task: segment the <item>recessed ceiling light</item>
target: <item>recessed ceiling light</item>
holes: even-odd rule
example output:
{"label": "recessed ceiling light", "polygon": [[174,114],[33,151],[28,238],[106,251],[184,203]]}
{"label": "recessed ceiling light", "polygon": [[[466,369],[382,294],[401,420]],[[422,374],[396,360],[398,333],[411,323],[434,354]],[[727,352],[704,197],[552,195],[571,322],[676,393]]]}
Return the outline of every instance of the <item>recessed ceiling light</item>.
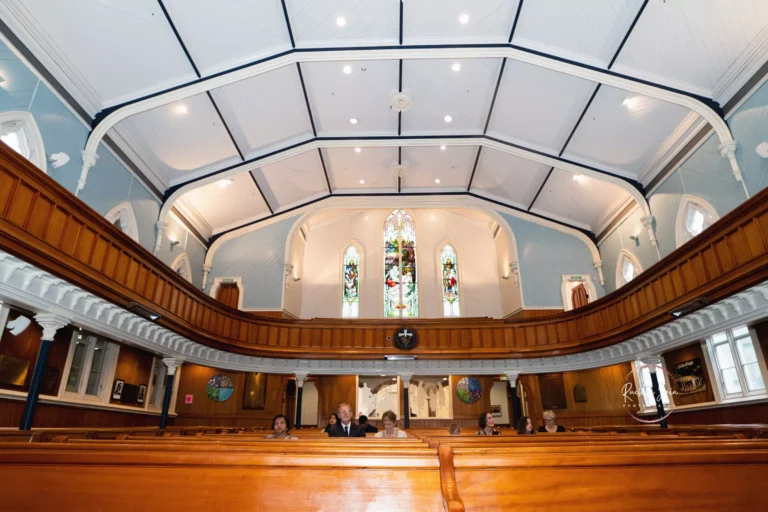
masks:
{"label": "recessed ceiling light", "polygon": [[445,122],[449,123],[452,122],[452,117],[449,115],[448,115],[444,117]]}
{"label": "recessed ceiling light", "polygon": [[231,185],[234,182],[230,179],[224,179],[220,180],[216,183],[219,188],[224,189]]}
{"label": "recessed ceiling light", "polygon": [[578,182],[581,183],[585,180],[586,177],[584,175],[578,174],[574,174],[572,178],[573,180]]}
{"label": "recessed ceiling light", "polygon": [[459,17],[459,21],[461,24],[465,24],[468,23],[469,19],[469,17],[466,13],[462,13]]}
{"label": "recessed ceiling light", "polygon": [[622,105],[628,108],[628,109],[632,109],[638,106],[639,101],[639,97],[627,97],[629,98],[625,98],[622,102]]}
{"label": "recessed ceiling light", "polygon": [[177,105],[175,109],[177,114],[182,115],[187,114],[188,110],[187,106],[185,104],[181,103]]}
{"label": "recessed ceiling light", "polygon": [[365,184],[365,181],[363,180],[359,180],[359,184]]}
{"label": "recessed ceiling light", "polygon": [[462,66],[458,63],[454,63],[452,66],[452,70],[455,72],[456,72],[460,71],[461,67]]}
{"label": "recessed ceiling light", "polygon": [[357,124],[358,120],[355,118],[351,118],[350,121],[351,124]]}
{"label": "recessed ceiling light", "polygon": [[343,17],[338,17],[336,20],[336,25],[339,27],[344,27],[346,24],[346,19]]}
{"label": "recessed ceiling light", "polygon": [[351,74],[352,70],[351,66],[349,65],[345,65],[343,68],[343,72],[346,74]]}
{"label": "recessed ceiling light", "polygon": [[361,148],[359,147],[357,147],[353,150],[357,153],[360,153],[361,152]]}
{"label": "recessed ceiling light", "polygon": [[436,184],[438,184],[442,181],[438,178],[434,180]]}
{"label": "recessed ceiling light", "polygon": [[446,147],[445,145],[441,145],[440,148],[440,150],[444,151],[445,149],[446,151]]}

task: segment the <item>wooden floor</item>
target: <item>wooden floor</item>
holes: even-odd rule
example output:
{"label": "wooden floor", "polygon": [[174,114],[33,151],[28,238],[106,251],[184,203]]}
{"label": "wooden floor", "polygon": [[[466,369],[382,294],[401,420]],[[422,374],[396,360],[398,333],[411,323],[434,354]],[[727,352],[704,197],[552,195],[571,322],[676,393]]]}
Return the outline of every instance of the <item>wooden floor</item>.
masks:
{"label": "wooden floor", "polygon": [[604,427],[576,432],[522,436],[507,430],[500,436],[449,435],[443,430],[411,430],[407,439],[355,438],[329,438],[317,429],[295,431],[298,441],[263,440],[265,432],[214,428],[130,429],[50,429],[27,432],[0,429],[0,480],[3,484],[0,511],[152,511],[187,510],[224,511],[287,509],[294,511],[414,511],[583,510],[600,511],[666,509],[713,511],[751,509],[768,499],[768,426],[683,426],[665,431],[655,428]]}

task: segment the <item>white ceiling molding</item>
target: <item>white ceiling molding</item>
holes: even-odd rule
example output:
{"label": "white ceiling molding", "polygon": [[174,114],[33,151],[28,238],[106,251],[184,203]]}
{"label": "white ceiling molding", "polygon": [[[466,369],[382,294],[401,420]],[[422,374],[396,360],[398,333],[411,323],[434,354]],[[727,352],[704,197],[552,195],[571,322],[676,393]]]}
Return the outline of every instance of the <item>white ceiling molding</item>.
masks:
{"label": "white ceiling molding", "polygon": [[699,100],[687,95],[628,78],[609,72],[576,64],[510,47],[433,47],[395,47],[383,48],[303,51],[297,50],[273,59],[196,82],[125,106],[111,113],[93,130],[85,147],[85,152],[94,152],[102,138],[114,125],[132,115],[184,99],[283,67],[308,62],[364,61],[373,60],[453,59],[507,58],[621,89],[682,106],[698,113],[712,125],[723,144],[733,140],[728,126],[718,114]]}
{"label": "white ceiling molding", "polygon": [[[187,198],[181,197],[171,206],[176,208],[183,217],[192,224],[192,225],[205,240],[209,240],[213,233],[212,227],[210,225],[191,203]],[[205,242],[201,240],[201,243],[205,244]]]}
{"label": "white ceiling molding", "polygon": [[475,375],[526,374],[579,370],[607,366],[650,356],[654,356],[721,331],[768,317],[768,281],[634,338],[608,347],[571,355],[541,358],[485,360],[433,360],[399,361],[371,360],[317,360],[265,358],[241,355],[212,348],[190,340],[125,310],[10,255],[0,251],[0,296],[7,303],[42,313],[58,314],[71,319],[73,324],[165,357],[171,357],[191,363],[227,370],[284,374],[339,375],[368,375],[410,373],[420,375],[471,374]]}
{"label": "white ceiling molding", "polygon": [[[354,196],[334,195],[316,203],[294,210],[290,215],[302,215],[295,223],[288,236],[288,245],[290,245],[294,234],[306,221],[310,216],[322,210],[337,209],[369,209],[397,207],[402,208],[472,208],[487,214],[504,227],[509,239],[514,240],[514,236],[508,224],[497,213],[502,212],[576,237],[586,245],[591,254],[594,265],[603,265],[597,246],[583,233],[575,229],[511,208],[495,205],[491,206],[484,200],[469,196],[366,196],[362,197]],[[282,216],[275,216],[258,223],[240,228],[223,235],[214,241],[206,254],[205,265],[212,266],[214,255],[223,243],[286,218]]]}

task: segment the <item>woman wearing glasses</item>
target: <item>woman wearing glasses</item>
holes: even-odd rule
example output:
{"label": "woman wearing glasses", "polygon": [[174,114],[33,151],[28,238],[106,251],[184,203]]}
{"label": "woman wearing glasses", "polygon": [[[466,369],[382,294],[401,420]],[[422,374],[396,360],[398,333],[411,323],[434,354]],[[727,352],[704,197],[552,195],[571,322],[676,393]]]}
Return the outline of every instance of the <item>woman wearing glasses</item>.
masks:
{"label": "woman wearing glasses", "polygon": [[556,417],[555,413],[551,410],[545,410],[542,415],[545,425],[538,428],[538,432],[543,433],[551,433],[564,432],[566,431],[564,427],[556,424]]}

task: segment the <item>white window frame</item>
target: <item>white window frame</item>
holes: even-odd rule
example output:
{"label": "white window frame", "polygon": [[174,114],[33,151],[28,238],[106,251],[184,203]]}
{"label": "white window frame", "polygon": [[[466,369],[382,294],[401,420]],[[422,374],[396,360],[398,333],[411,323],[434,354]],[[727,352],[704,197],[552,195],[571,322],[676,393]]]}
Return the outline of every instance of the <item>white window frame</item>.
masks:
{"label": "white window frame", "polygon": [[138,234],[139,234],[136,218],[131,204],[126,201],[115,206],[105,214],[105,218],[113,225],[119,219],[121,224],[121,228],[124,233],[135,241],[139,242]]}
{"label": "white window frame", "polygon": [[[687,218],[686,213],[689,205],[694,204],[704,209],[711,217],[713,223],[719,219],[719,215],[709,202],[695,195],[686,194],[682,198],[675,221],[676,245],[678,248],[696,236],[691,236],[686,226]],[[706,230],[706,227],[702,232]]]}
{"label": "white window frame", "polygon": [[359,260],[358,269],[358,315],[354,317],[343,317],[343,311],[344,305],[342,300],[339,307],[339,318],[346,318],[353,319],[360,318],[360,315],[362,303],[362,293],[363,277],[361,271],[364,266],[364,253],[361,244],[356,241],[350,241],[342,248],[340,263],[340,286],[342,299],[343,299],[344,285],[344,279],[345,257],[347,251],[351,246],[356,248]]}
{"label": "white window frame", "polygon": [[11,111],[9,112],[0,113],[0,136],[4,136],[11,133],[18,133],[22,148],[20,154],[36,166],[43,172],[47,174],[47,163],[45,150],[43,140],[37,124],[32,114],[25,111]]}
{"label": "white window frame", "polygon": [[[727,330],[714,334],[706,340],[707,348],[707,352],[712,365],[720,398],[724,402],[758,396],[768,396],[768,383],[766,365],[759,343],[755,342],[757,338],[752,328],[748,328],[748,335],[734,338],[733,331],[747,326],[737,326]],[[744,374],[743,364],[740,358],[736,344],[736,339],[740,339],[749,337],[756,355],[757,362],[764,385],[763,389],[750,391],[747,386],[746,378]],[[724,384],[719,361],[716,354],[715,348],[722,344],[728,344],[731,352],[741,389],[741,393],[728,393]],[[725,334],[728,339],[724,342],[715,343],[712,338],[719,334]]]}
{"label": "white window frame", "polygon": [[[634,374],[636,388],[640,393],[641,413],[653,413],[657,412],[655,400],[649,405],[646,401],[646,397],[643,391],[647,388],[652,388],[652,383],[644,380],[642,373],[642,367],[648,366],[640,360],[632,361],[633,376]],[[675,407],[674,401],[670,399],[669,390],[669,383],[666,377],[666,366],[662,357],[661,368],[657,368],[656,372],[665,411],[669,411]]]}
{"label": "white window frame", "polygon": [[[181,253],[174,261],[171,266],[172,271],[178,274],[192,284],[192,274],[191,265],[188,257],[186,253]],[[182,273],[179,273],[179,269],[183,271]]]}
{"label": "white window frame", "polygon": [[564,309],[564,311],[569,311],[573,309],[572,296],[572,289],[571,284],[576,283],[575,286],[579,284],[583,284],[588,294],[588,303],[594,302],[597,298],[597,292],[592,277],[588,272],[583,274],[562,274],[562,278],[561,291]]}
{"label": "white window frame", "polygon": [[[167,376],[167,368],[163,362],[161,357],[154,357],[147,391],[143,408],[152,411],[157,411],[162,410],[162,406]],[[158,403],[154,406],[152,406],[152,398],[155,392],[159,393],[158,397]],[[155,377],[158,377],[158,381],[156,385],[155,381]]]}
{"label": "white window frame", "polygon": [[635,278],[643,271],[636,257],[630,252],[625,249],[623,249],[619,252],[616,269],[616,288],[626,285],[629,282],[624,279],[623,270],[623,263],[625,257],[630,260],[634,266],[636,271]]}
{"label": "white window frame", "polygon": [[[60,385],[58,396],[74,402],[109,404],[118,358],[120,345],[108,339],[89,332],[87,333],[76,329],[72,335],[69,350]],[[108,343],[99,385],[99,392],[95,395],[88,395],[86,392],[95,350],[95,342],[100,339]],[[68,380],[78,342],[87,344],[88,348],[84,359],[83,366],[77,392],[71,392],[66,390]]]}

